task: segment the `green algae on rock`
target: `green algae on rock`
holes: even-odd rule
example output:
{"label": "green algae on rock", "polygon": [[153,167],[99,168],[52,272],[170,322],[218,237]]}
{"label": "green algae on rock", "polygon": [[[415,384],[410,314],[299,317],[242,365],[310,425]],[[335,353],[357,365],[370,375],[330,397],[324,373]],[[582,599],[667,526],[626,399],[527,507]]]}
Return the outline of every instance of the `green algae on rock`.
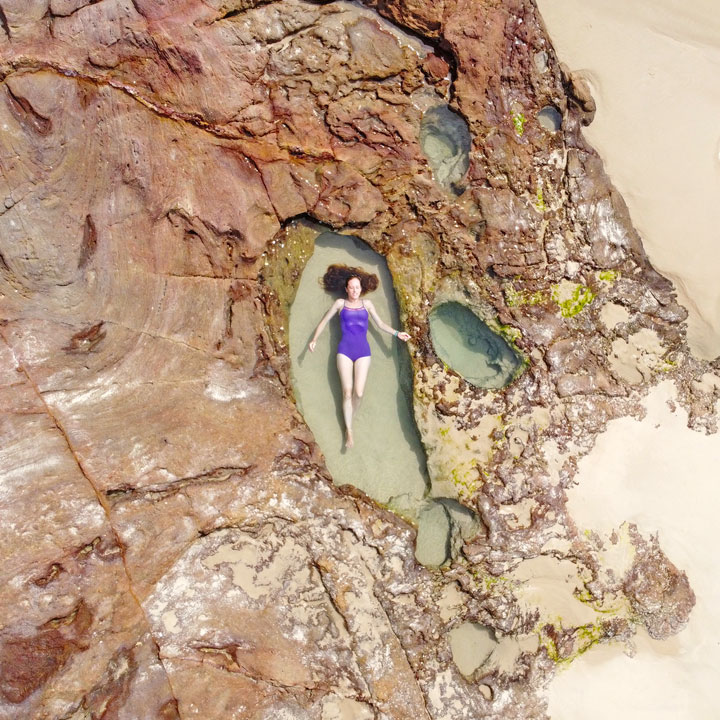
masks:
{"label": "green algae on rock", "polygon": [[435,349],[440,358],[451,368],[471,384],[477,387],[498,389],[506,386],[515,378],[523,363],[519,356],[502,336],[492,331],[470,308],[457,302],[446,302],[434,307],[429,316],[430,332]]}

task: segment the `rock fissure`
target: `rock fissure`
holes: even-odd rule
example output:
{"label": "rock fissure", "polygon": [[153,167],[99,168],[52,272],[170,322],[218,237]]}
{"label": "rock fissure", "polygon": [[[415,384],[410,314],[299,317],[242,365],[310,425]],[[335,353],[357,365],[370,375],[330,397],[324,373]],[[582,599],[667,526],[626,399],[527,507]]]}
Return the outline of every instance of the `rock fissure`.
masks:
{"label": "rock fissure", "polygon": [[[138,488],[130,484],[123,486],[114,487],[104,491],[104,495],[110,500],[142,497],[149,496],[164,496],[181,491],[188,486],[193,486],[211,483],[219,483],[224,482],[234,476],[242,477],[253,471],[255,465],[249,464],[244,466],[228,467],[218,467],[211,471],[194,476],[180,478],[166,483],[149,485]],[[156,470],[162,472],[168,472],[167,468],[160,467]]]}
{"label": "rock fissure", "polygon": [[8,39],[11,39],[11,34],[6,15],[2,6],[0,6],[0,26],[6,35]]}
{"label": "rock fissure", "polygon": [[[175,338],[132,327],[124,324],[118,321],[105,318],[101,321],[106,324],[118,327],[134,333],[154,339],[166,341],[205,355],[208,355],[214,358],[216,357],[211,350],[199,347]],[[191,385],[195,380],[188,381]]]}
{"label": "rock fissure", "polygon": [[14,73],[20,73],[53,72],[61,76],[90,83],[99,86],[109,87],[128,96],[159,117],[166,119],[188,124],[215,137],[227,140],[240,140],[247,139],[229,131],[223,131],[222,127],[203,119],[200,114],[186,113],[154,101],[142,95],[140,91],[115,79],[91,75],[47,60],[26,57],[19,60],[11,61],[4,65],[0,65],[0,71],[3,83]]}

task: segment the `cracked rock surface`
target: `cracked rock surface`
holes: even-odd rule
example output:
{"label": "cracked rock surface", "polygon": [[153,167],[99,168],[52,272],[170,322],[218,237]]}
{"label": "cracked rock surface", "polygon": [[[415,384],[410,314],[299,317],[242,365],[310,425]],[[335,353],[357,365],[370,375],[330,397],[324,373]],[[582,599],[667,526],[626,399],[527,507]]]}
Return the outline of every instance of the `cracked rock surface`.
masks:
{"label": "cracked rock surface", "polygon": [[[691,357],[672,285],[650,267],[621,199],[579,129],[592,118],[592,102],[559,65],[531,0],[370,0],[364,4],[230,0],[0,0],[0,596],[0,715],[4,718],[272,718],[332,720],[344,718],[546,718],[545,688],[558,666],[599,642],[630,639],[640,625],[658,640],[682,629],[694,603],[693,590],[656,541],[632,526],[610,538],[580,534],[564,505],[578,462],[611,419],[640,413],[640,400],[659,379],[673,379],[695,430],[716,432],[720,367]],[[430,572],[414,560],[415,528],[328,473],[324,458],[293,401],[287,345],[288,311],[318,223],[361,238],[388,260],[404,324],[411,333],[415,418],[427,454],[432,496],[461,502],[479,517],[444,568]],[[437,359],[429,336],[428,312],[440,302],[463,302],[523,356],[525,371],[505,389],[484,390],[468,383]],[[447,186],[436,179],[420,143],[423,113],[445,105],[467,122],[472,142],[464,175]],[[450,632],[467,626],[496,643],[474,669],[454,663]],[[535,118],[548,105],[562,115],[562,128],[553,132]],[[605,565],[603,550],[621,544],[627,550],[623,567]]]}

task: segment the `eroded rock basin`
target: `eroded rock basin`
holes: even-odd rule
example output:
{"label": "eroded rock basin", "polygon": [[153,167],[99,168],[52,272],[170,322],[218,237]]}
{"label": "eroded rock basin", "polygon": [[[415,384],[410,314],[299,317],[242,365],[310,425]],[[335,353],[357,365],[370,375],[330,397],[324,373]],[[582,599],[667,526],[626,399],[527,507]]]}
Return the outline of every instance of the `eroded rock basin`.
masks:
{"label": "eroded rock basin", "polygon": [[292,360],[292,378],[298,405],[323,452],[329,469],[337,484],[352,484],[383,504],[408,517],[416,518],[418,505],[427,490],[423,452],[410,409],[411,378],[407,353],[398,340],[380,331],[370,322],[369,338],[372,362],[364,397],[354,423],[355,447],[345,451],[340,386],[336,365],[336,350],[340,337],[339,319],[334,317],[319,339],[314,354],[307,351],[307,345],[317,325],[334,300],[318,283],[329,264],[340,263],[362,267],[378,275],[381,287],[372,294],[372,300],[381,318],[395,327],[399,325],[391,278],[383,258],[353,238],[325,232],[316,239],[314,253],[306,265],[290,315],[290,352]]}
{"label": "eroded rock basin", "polygon": [[490,329],[472,310],[457,302],[447,302],[434,307],[430,314],[429,321],[432,340],[437,354],[446,364],[472,384],[481,388],[501,388],[510,383],[518,373],[522,366],[522,360],[505,339]]}
{"label": "eroded rock basin", "polygon": [[437,182],[449,189],[457,189],[457,185],[463,178],[469,167],[469,153],[471,145],[471,137],[466,121],[446,105],[439,105],[429,109],[423,114],[420,136],[420,144],[429,162]]}
{"label": "eroded rock basin", "polygon": [[422,444],[412,414],[412,389],[410,361],[404,345],[370,323],[369,340],[373,359],[362,404],[354,421],[355,446],[350,450],[345,449],[340,386],[336,365],[336,349],[341,335],[338,317],[333,318],[319,339],[314,353],[309,352],[307,344],[320,320],[335,299],[322,289],[319,281],[329,264],[338,263],[361,267],[378,275],[381,287],[370,295],[380,317],[394,327],[400,327],[391,277],[384,259],[356,238],[325,231],[316,238],[313,254],[305,267],[290,313],[289,334],[293,385],[298,406],[322,450],[336,485],[352,484],[383,505],[416,524],[418,528],[416,555],[419,562],[430,567],[439,567],[460,551],[462,540],[477,531],[477,520],[472,512],[452,500],[427,498],[429,483]]}

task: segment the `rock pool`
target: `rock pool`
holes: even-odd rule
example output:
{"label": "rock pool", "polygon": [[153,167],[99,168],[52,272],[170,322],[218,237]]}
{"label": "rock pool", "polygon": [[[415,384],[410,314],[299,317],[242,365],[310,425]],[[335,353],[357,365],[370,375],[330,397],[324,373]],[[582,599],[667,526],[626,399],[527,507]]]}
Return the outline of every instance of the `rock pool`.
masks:
{"label": "rock pool", "polygon": [[314,354],[307,351],[307,344],[323,315],[335,299],[322,288],[319,281],[329,264],[340,263],[362,267],[377,274],[381,287],[370,295],[381,318],[395,327],[400,327],[392,280],[384,259],[356,238],[325,231],[316,238],[313,253],[304,269],[290,312],[289,337],[292,368],[291,377],[298,406],[324,454],[328,468],[337,484],[352,484],[380,503],[418,525],[416,556],[419,562],[431,567],[440,566],[459,552],[461,541],[473,523],[473,513],[445,499],[427,499],[429,485],[424,452],[412,413],[412,376],[409,357],[404,344],[370,324],[369,339],[373,359],[363,401],[354,422],[355,447],[345,451],[340,386],[336,366],[336,348],[340,338],[339,320],[335,316],[320,337]]}
{"label": "rock pool", "polygon": [[423,115],[420,133],[420,144],[430,164],[436,181],[448,189],[456,189],[459,181],[463,178],[469,167],[469,153],[471,145],[471,138],[466,121],[446,105],[441,105],[428,109]]}
{"label": "rock pool", "polygon": [[315,327],[334,300],[318,283],[329,264],[340,263],[362,267],[377,274],[380,280],[380,287],[370,295],[380,317],[393,326],[400,327],[391,276],[382,257],[353,237],[326,232],[316,238],[314,252],[304,270],[290,313],[290,351],[292,362],[292,379],[298,405],[323,452],[329,469],[338,484],[350,483],[400,514],[416,520],[418,505],[425,494],[428,482],[425,467],[424,455],[411,410],[411,375],[409,358],[405,347],[400,341],[378,330],[371,321],[368,335],[373,359],[363,401],[354,422],[355,446],[350,452],[344,449],[343,425],[340,402],[341,394],[336,365],[336,349],[340,336],[339,319],[335,317],[320,337],[314,354],[306,349]]}
{"label": "rock pool", "polygon": [[523,365],[523,361],[504,338],[490,329],[472,310],[458,302],[445,302],[434,307],[429,316],[429,322],[432,341],[438,356],[452,369],[473,385],[483,388],[501,388],[510,383]]}

